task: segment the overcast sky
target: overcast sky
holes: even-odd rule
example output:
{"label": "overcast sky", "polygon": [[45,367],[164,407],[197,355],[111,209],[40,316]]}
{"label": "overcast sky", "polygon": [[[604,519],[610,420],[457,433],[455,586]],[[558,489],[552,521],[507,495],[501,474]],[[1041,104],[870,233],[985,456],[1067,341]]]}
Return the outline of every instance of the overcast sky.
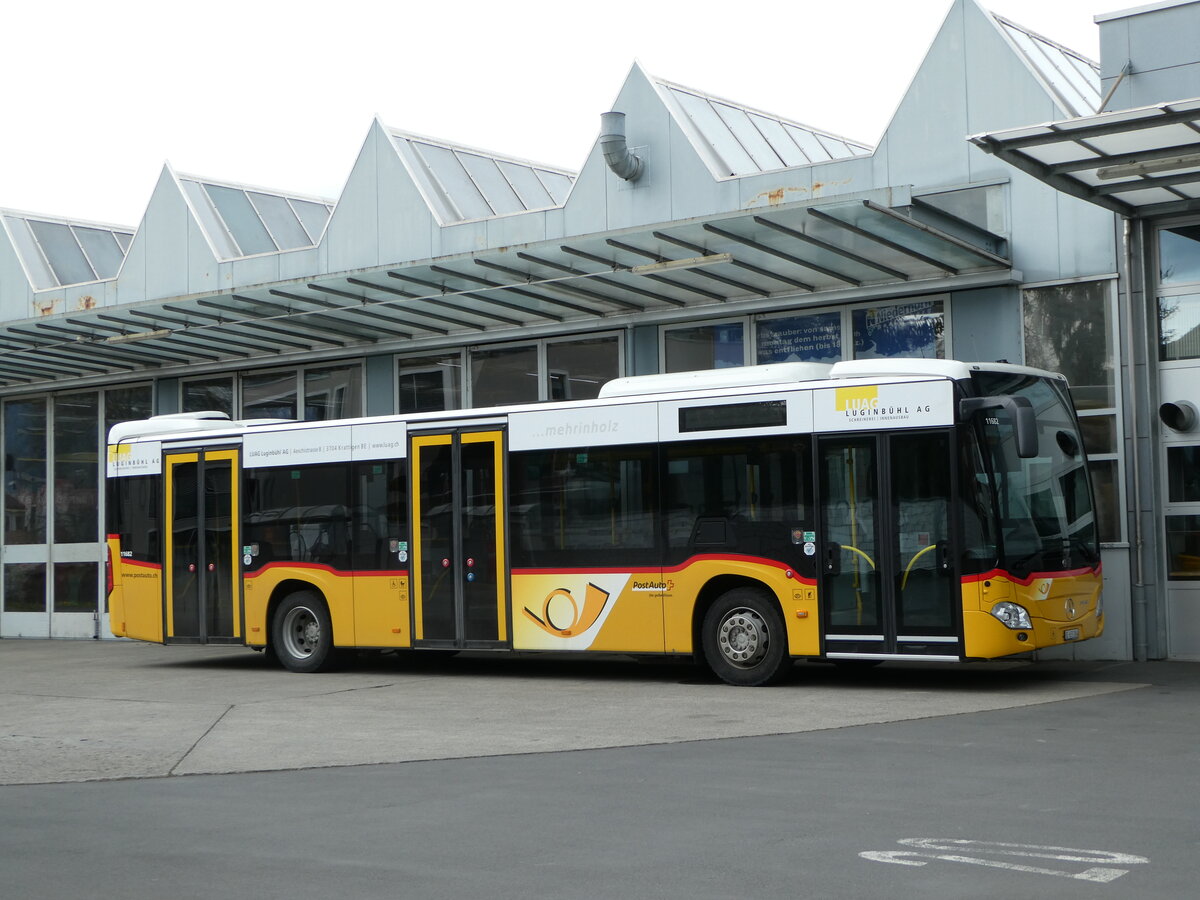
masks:
{"label": "overcast sky", "polygon": [[[351,0],[206,0],[198,5],[158,0],[47,0],[8,4],[4,14],[5,89],[0,107],[0,207],[134,226],[139,223],[164,161],[183,173],[337,199],[375,115],[389,126],[574,170],[580,167],[598,134],[599,114],[609,108],[635,59],[651,74],[872,144],[878,140],[949,8],[952,0],[723,0],[579,2],[568,0],[402,0],[398,2]],[[983,0],[984,6],[1090,57],[1099,58],[1095,14],[1134,6],[1140,0]]]}

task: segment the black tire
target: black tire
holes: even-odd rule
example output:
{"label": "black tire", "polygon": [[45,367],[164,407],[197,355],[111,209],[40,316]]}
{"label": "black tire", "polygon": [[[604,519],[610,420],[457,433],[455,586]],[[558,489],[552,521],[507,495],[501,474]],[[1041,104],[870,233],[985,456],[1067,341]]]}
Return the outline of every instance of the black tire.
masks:
{"label": "black tire", "polygon": [[324,599],[314,591],[305,590],[293,593],[284,598],[276,609],[272,620],[270,645],[281,665],[292,672],[311,673],[331,670],[338,661],[338,655],[333,645],[333,632],[330,616]]}
{"label": "black tire", "polygon": [[776,602],[765,591],[751,587],[741,587],[725,592],[706,612],[702,626],[702,644],[705,660],[715,675],[729,684],[741,686],[763,686],[778,683],[790,672],[793,662],[788,655],[785,623]]}

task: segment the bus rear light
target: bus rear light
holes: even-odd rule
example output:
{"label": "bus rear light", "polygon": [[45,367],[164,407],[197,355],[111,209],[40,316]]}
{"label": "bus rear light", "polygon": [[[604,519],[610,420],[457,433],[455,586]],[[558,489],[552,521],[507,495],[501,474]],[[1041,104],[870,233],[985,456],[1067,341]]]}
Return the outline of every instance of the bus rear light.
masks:
{"label": "bus rear light", "polygon": [[106,597],[111,597],[114,586],[114,576],[113,569],[112,548],[109,544],[107,551],[105,562]]}
{"label": "bus rear light", "polygon": [[1024,607],[1009,601],[1001,601],[992,608],[991,614],[999,620],[1007,627],[1014,630],[1033,628],[1029,613]]}

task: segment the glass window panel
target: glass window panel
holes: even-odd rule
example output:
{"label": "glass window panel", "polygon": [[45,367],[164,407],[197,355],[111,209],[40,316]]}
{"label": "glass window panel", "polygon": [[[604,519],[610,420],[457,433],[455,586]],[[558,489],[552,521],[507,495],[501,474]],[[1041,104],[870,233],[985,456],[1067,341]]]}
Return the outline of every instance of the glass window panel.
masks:
{"label": "glass window panel", "polygon": [[297,373],[293,370],[289,371],[255,374],[243,376],[242,383],[242,417],[246,419],[268,418],[287,419],[297,419]]}
{"label": "glass window panel", "polygon": [[129,387],[108,389],[104,392],[105,400],[105,425],[102,437],[106,440],[109,432],[113,426],[119,423],[147,418],[153,414],[153,394],[151,385],[138,385]]}
{"label": "glass window panel", "polygon": [[160,491],[161,477],[156,475],[114,478],[108,481],[108,505],[107,512],[109,533],[119,534],[121,550],[136,562],[161,563],[161,546],[160,542],[162,509]]}
{"label": "glass window panel", "polygon": [[353,476],[356,493],[352,538],[353,570],[394,570],[405,567],[401,563],[407,560],[407,551],[396,549],[402,545],[407,546],[408,529],[406,460],[362,462],[354,466]]}
{"label": "glass window panel", "polygon": [[1087,415],[1080,417],[1080,430],[1083,440],[1085,452],[1089,454],[1108,454],[1117,452],[1117,428],[1115,415]]}
{"label": "glass window panel", "polygon": [[413,146],[425,160],[432,174],[454,207],[464,219],[481,218],[492,215],[492,210],[454,153],[447,148],[414,142]]}
{"label": "glass window panel", "polygon": [[1114,359],[1109,297],[1110,289],[1107,280],[1058,285],[1023,291],[1025,360],[1028,365],[1064,374],[1068,379],[1076,409],[1110,409],[1115,404]]}
{"label": "glass window panel", "polygon": [[245,191],[213,184],[205,184],[203,186],[243,256],[274,251],[278,249],[250,202]]}
{"label": "glass window panel", "polygon": [[1159,279],[1162,286],[1200,281],[1200,224],[1159,230]]}
{"label": "glass window panel", "polygon": [[224,377],[183,383],[182,412],[216,411],[223,412],[232,418],[234,414],[234,387],[232,378]]}
{"label": "glass window panel", "polygon": [[55,396],[53,417],[54,439],[54,541],[61,543],[99,541],[99,394],[94,392]]}
{"label": "glass window panel", "polygon": [[362,416],[362,374],[360,365],[353,366],[307,370],[304,375],[305,385],[305,421],[324,420]]}
{"label": "glass window panel", "polygon": [[410,413],[456,409],[461,407],[462,366],[460,354],[401,359],[399,363],[398,394],[398,408],[400,413]]}
{"label": "glass window panel", "polygon": [[1172,446],[1167,448],[1168,488],[1169,501],[1175,503],[1200,503],[1200,446]]}
{"label": "glass window panel", "polygon": [[5,564],[4,571],[4,611],[9,612],[25,612],[44,613],[46,609],[46,565],[42,563],[28,564]]}
{"label": "glass window panel", "polygon": [[118,243],[123,254],[127,253],[132,240],[133,234],[122,232],[114,232],[114,237]]}
{"label": "glass window panel", "polygon": [[495,160],[484,158],[474,154],[458,152],[457,157],[488,204],[495,213],[510,213],[524,210],[525,206],[501,173]]}
{"label": "glass window panel", "polygon": [[535,170],[535,174],[552,197],[556,206],[564,203],[574,183],[573,177],[556,172],[541,169]]}
{"label": "glass window panel", "polygon": [[39,399],[6,402],[4,407],[5,481],[5,508],[4,539],[7,544],[38,544],[46,542],[47,428],[46,400]]}
{"label": "glass window panel", "polygon": [[235,258],[242,255],[242,251],[237,246],[217,212],[212,200],[199,183],[181,178],[180,182],[191,203],[192,208],[203,229],[213,244],[217,256],[222,259]]}
{"label": "glass window panel", "polygon": [[97,611],[99,596],[99,564],[86,563],[54,563],[54,593],[53,608],[55,612],[73,612],[92,613]]}
{"label": "glass window panel", "polygon": [[784,126],[788,133],[802,151],[814,162],[829,160],[831,157],[829,152],[813,133],[805,129],[785,124]]}
{"label": "glass window panel", "polygon": [[246,470],[243,474],[245,522],[242,542],[251,546],[252,563],[247,569],[256,569],[275,561],[311,562],[342,569],[349,569],[351,555],[349,498],[351,471],[344,463],[298,467],[259,468]]}
{"label": "glass window panel", "polygon": [[658,495],[654,447],[629,445],[616,447],[587,447],[518,453],[510,456],[510,548],[514,567],[612,566],[617,553],[623,565],[654,566],[662,564],[657,547],[656,509]]}
{"label": "glass window panel", "polygon": [[714,108],[738,141],[754,161],[759,170],[770,170],[782,167],[784,163],[744,110],[724,104],[714,103]]}
{"label": "glass window panel", "polygon": [[538,175],[532,168],[503,161],[498,161],[497,165],[516,191],[526,209],[538,209],[555,205],[555,201]]}
{"label": "glass window panel", "polygon": [[1200,580],[1200,515],[1166,515],[1166,532],[1168,551],[1169,578],[1175,580]]}
{"label": "glass window panel", "polygon": [[58,285],[57,279],[44,258],[34,239],[27,220],[6,215],[5,219],[14,243],[27,270],[35,290],[54,287]]}
{"label": "glass window panel", "polygon": [[922,358],[945,358],[943,301],[918,302],[882,307],[856,309],[851,312],[854,340],[854,358],[869,359],[897,357]]}
{"label": "glass window panel", "polygon": [[96,275],[83,253],[71,230],[67,225],[33,220],[29,220],[29,225],[38,241],[47,260],[54,272],[60,285],[74,284],[96,280]]}
{"label": "glass window panel", "polygon": [[771,118],[750,113],[750,119],[774,150],[787,166],[796,166],[808,164],[809,159],[798,147],[780,122]]}
{"label": "glass window panel", "polygon": [[536,402],[538,398],[538,367],[536,346],[471,351],[472,406],[485,407],[519,403]]}
{"label": "glass window panel", "polygon": [[826,150],[832,158],[843,158],[853,155],[849,145],[840,139],[827,135],[814,134],[816,138]]}
{"label": "glass window panel", "polygon": [[1158,304],[1159,336],[1159,358],[1164,361],[1200,358],[1200,293],[1178,296],[1160,297]]}
{"label": "glass window panel", "polygon": [[309,246],[313,243],[286,199],[276,195],[248,192],[249,199],[262,219],[280,249],[291,249]]}
{"label": "glass window panel", "polygon": [[744,330],[742,322],[736,322],[668,329],[664,334],[666,373],[741,366],[744,365]]}
{"label": "glass window panel", "polygon": [[546,348],[549,385],[548,395],[550,400],[593,399],[598,396],[600,388],[608,381],[620,377],[619,341],[615,335],[582,340],[549,343]]}
{"label": "glass window panel", "polygon": [[759,320],[756,324],[756,358],[758,364],[799,361],[806,362],[833,363],[842,360],[842,329],[840,311]]}
{"label": "glass window panel", "polygon": [[309,242],[314,244],[319,241],[330,218],[331,210],[327,205],[321,203],[291,199],[290,204],[297,214],[310,238]]}
{"label": "glass window panel", "polygon": [[759,167],[738,141],[708,100],[690,93],[676,90],[674,94],[699,130],[702,136],[713,148],[727,166],[729,175],[746,174],[759,171]]}
{"label": "glass window panel", "polygon": [[98,278],[110,278],[116,275],[123,260],[124,254],[113,233],[105,230],[80,227],[76,226],[73,230],[75,235],[91,263]]}

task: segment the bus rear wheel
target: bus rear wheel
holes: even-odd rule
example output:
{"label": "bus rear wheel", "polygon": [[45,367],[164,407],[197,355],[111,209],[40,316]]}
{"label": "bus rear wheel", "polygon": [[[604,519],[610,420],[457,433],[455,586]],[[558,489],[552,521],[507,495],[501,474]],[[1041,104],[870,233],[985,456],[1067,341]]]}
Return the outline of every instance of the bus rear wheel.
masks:
{"label": "bus rear wheel", "polygon": [[760,686],[779,683],[791,669],[791,661],[787,653],[786,627],[777,605],[766,592],[752,587],[742,587],[725,592],[706,612],[702,627],[702,646],[706,662],[714,673],[726,683],[742,686]]}
{"label": "bus rear wheel", "polygon": [[271,647],[281,664],[291,672],[310,673],[328,670],[335,665],[338,658],[333,646],[333,631],[328,609],[323,599],[315,591],[299,591],[286,596],[276,610],[272,620]]}

